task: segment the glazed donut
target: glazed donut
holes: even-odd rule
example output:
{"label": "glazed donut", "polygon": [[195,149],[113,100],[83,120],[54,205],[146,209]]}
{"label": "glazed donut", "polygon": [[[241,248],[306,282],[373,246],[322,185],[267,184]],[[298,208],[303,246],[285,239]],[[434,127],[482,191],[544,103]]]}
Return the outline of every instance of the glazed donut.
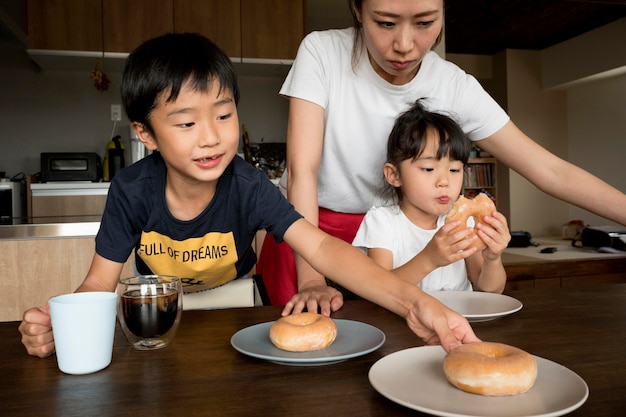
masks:
{"label": "glazed donut", "polygon": [[505,396],[514,395],[526,392],[533,386],[537,376],[537,364],[533,357],[528,353],[518,348],[504,344],[488,342],[478,342],[466,344],[454,349],[445,356],[443,366],[446,377],[451,384],[464,391],[487,396]]}
{"label": "glazed donut", "polygon": [[[454,204],[452,208],[447,214],[445,222],[448,223],[457,220],[461,222],[459,228],[455,229],[454,232],[461,230],[467,227],[467,221],[470,216],[474,218],[474,231],[468,237],[476,236],[476,224],[483,223],[483,218],[488,215],[490,215],[496,208],[494,203],[485,193],[480,193],[473,200],[461,195]],[[479,237],[468,249],[475,246],[479,252],[487,247],[485,244]]]}
{"label": "glazed donut", "polygon": [[286,316],[279,319],[270,327],[270,339],[273,344],[280,349],[295,352],[301,352],[317,350],[326,348],[332,344],[336,337],[337,333],[337,326],[331,318],[319,314],[307,312],[302,312]]}

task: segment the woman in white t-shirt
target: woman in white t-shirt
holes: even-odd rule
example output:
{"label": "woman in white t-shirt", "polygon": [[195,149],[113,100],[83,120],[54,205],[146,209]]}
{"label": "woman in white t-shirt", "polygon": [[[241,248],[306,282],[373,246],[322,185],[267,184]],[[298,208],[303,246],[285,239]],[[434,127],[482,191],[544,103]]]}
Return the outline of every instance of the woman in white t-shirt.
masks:
{"label": "woman in white t-shirt", "polygon": [[[460,225],[459,220],[445,224],[446,215],[462,191],[465,165],[468,159],[471,145],[461,128],[447,115],[426,111],[419,100],[408,110],[399,116],[389,136],[386,161],[382,170],[386,181],[381,194],[389,204],[369,208],[352,243],[385,269],[391,270],[407,281],[417,285],[424,291],[452,290],[459,291],[469,291],[476,290],[501,293],[505,287],[506,275],[500,256],[510,240],[506,217],[494,210],[477,224],[478,237],[472,236],[473,240],[480,238],[487,247],[467,257],[458,251],[456,246],[459,240],[456,230]],[[407,269],[414,262],[416,267]]]}
{"label": "woman in white t-shirt", "polygon": [[[521,132],[474,78],[432,51],[440,39],[444,18],[442,0],[350,0],[354,21],[354,28],[311,33],[303,40],[294,63],[280,93],[290,99],[287,139],[287,173],[282,182],[289,200],[302,215],[328,233],[351,242],[366,211],[374,204],[385,154],[385,146],[395,118],[419,98],[426,98],[428,110],[451,114],[471,140],[479,141],[480,147],[523,176],[543,191],[626,226],[626,195],[583,170],[553,155]],[[274,304],[286,304],[283,312],[319,309],[327,315],[341,307],[344,298],[304,261],[295,258],[288,245],[275,245],[270,235],[264,243],[257,266]]]}

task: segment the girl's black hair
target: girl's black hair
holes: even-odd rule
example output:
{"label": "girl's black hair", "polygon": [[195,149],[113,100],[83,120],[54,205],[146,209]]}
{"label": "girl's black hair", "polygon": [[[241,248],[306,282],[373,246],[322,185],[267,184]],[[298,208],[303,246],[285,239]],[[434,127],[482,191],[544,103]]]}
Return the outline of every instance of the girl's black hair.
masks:
{"label": "girl's black hair", "polygon": [[[393,164],[398,170],[402,161],[410,159],[414,161],[420,157],[427,143],[428,135],[434,133],[438,136],[439,143],[436,155],[437,161],[444,157],[463,162],[464,167],[467,163],[471,146],[469,140],[461,128],[450,116],[426,110],[421,103],[423,99],[418,99],[410,109],[400,115],[396,120],[388,139],[386,163]],[[399,187],[393,187],[385,181],[384,195],[394,194],[398,202],[402,202],[402,194]]]}
{"label": "girl's black hair", "polygon": [[219,81],[219,93],[226,89],[231,92],[236,103],[238,103],[239,95],[235,70],[229,58],[220,48],[207,38],[201,35],[190,33],[170,33],[145,41],[127,57],[122,75],[120,89],[123,106],[130,121],[141,123],[153,134],[149,118],[156,105],[160,94],[168,91],[167,102],[175,101],[182,87],[186,82],[190,82],[193,89],[202,92],[207,92],[213,80]]}

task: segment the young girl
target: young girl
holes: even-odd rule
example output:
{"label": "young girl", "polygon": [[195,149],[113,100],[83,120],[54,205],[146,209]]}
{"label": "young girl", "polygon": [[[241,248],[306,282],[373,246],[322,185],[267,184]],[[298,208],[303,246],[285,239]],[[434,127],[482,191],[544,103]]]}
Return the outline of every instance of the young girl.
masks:
{"label": "young girl", "polygon": [[372,208],[367,212],[352,244],[359,247],[381,266],[389,270],[400,268],[409,262],[421,266],[420,273],[403,274],[404,279],[419,286],[424,290],[457,290],[466,291],[477,290],[502,293],[506,282],[506,275],[500,258],[510,239],[506,218],[496,210],[482,220],[490,226],[478,225],[478,234],[488,247],[479,253],[473,249],[460,252],[456,245],[460,239],[454,232],[459,222],[444,225],[446,215],[461,192],[465,165],[467,161],[471,145],[460,127],[450,118],[444,115],[426,111],[419,101],[397,119],[388,140],[387,151],[387,160],[383,168],[386,184],[384,192],[396,204]]}

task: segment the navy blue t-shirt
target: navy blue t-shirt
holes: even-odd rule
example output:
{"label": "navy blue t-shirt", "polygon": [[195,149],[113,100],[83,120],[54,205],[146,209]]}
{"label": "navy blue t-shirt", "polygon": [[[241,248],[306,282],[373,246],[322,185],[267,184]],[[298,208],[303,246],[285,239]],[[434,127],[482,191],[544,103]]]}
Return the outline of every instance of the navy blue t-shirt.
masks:
{"label": "navy blue t-shirt", "polygon": [[182,279],[187,293],[221,285],[249,272],[257,260],[251,245],[257,231],[265,229],[280,243],[286,230],[301,217],[262,171],[254,168],[236,156],[219,179],[214,197],[202,213],[192,220],[182,221],[174,218],[167,208],[165,199],[166,165],[160,153],[155,153],[118,172],[111,184],[100,228],[96,238],[96,252],[101,256],[112,261],[124,263],[134,248],[137,268],[140,273],[154,273],[175,275]]}

